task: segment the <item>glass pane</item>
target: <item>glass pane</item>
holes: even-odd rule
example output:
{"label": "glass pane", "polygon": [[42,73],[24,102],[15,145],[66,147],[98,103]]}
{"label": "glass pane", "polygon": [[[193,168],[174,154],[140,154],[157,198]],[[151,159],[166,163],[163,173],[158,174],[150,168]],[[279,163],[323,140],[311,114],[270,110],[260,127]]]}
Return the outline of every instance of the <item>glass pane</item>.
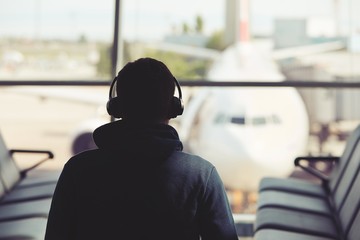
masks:
{"label": "glass pane", "polygon": [[[165,62],[177,78],[184,81],[206,80],[215,81],[301,81],[360,82],[360,16],[357,12],[360,7],[360,0],[335,1],[321,0],[187,0],[178,1],[158,0],[125,0],[121,2],[120,30],[120,66],[141,57],[153,57]],[[234,213],[254,213],[256,208],[256,192],[260,179],[265,176],[289,177],[310,177],[292,167],[294,158],[301,155],[341,155],[350,132],[360,123],[360,89],[341,88],[331,89],[324,88],[230,87],[183,87],[185,106],[184,115],[170,122],[177,129],[187,151],[204,157],[216,166],[227,188]],[[0,80],[88,80],[111,79],[111,65],[110,54],[113,38],[115,1],[26,0],[0,1]],[[0,130],[9,148],[51,149],[55,154],[55,161],[43,165],[59,168],[75,153],[95,146],[91,141],[92,130],[110,120],[104,108],[108,97],[108,87],[45,87],[1,86],[0,91]]]}
{"label": "glass pane", "polygon": [[110,49],[113,39],[114,13],[114,0],[94,1],[48,0],[44,1],[40,0],[29,1],[25,0],[16,0],[12,1],[0,0],[0,80],[69,80],[88,80],[105,78],[110,79]]}
{"label": "glass pane", "polygon": [[136,1],[123,1],[122,25],[123,29],[124,51],[123,62],[146,56],[151,56],[162,60],[168,64],[178,78],[183,79],[207,79],[219,81],[277,81],[290,80],[339,81],[351,79],[358,82],[360,65],[359,56],[360,49],[359,40],[360,19],[355,9],[359,9],[360,1],[356,0],[342,1],[334,1],[322,0],[318,1],[278,0],[269,1],[263,0],[214,0],[210,1],[202,0],[192,1],[188,0],[174,2],[159,0],[150,1],[140,0]]}

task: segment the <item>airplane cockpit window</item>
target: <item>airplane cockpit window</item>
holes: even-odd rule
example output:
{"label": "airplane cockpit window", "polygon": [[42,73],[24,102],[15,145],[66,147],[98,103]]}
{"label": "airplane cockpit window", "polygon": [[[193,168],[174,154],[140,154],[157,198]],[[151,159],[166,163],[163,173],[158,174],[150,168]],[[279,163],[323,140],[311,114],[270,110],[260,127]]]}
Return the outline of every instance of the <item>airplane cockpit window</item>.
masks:
{"label": "airplane cockpit window", "polygon": [[249,118],[248,122],[253,125],[258,126],[269,124],[272,124],[277,125],[281,123],[280,117],[276,115],[272,115],[270,116],[261,116],[253,117]]}
{"label": "airplane cockpit window", "polygon": [[227,115],[223,113],[220,113],[215,117],[214,122],[215,124],[228,123],[230,123],[240,125],[244,125],[245,123],[245,117],[243,116],[234,116],[232,117]]}
{"label": "airplane cockpit window", "polygon": [[240,125],[244,125],[246,123],[245,121],[245,117],[241,116],[236,116],[238,117],[232,117],[230,121],[232,123]]}
{"label": "airplane cockpit window", "polygon": [[221,113],[220,113],[215,117],[214,122],[216,124],[218,124],[226,122],[227,117],[226,116],[225,114]]}
{"label": "airplane cockpit window", "polygon": [[272,122],[275,124],[280,124],[281,122],[280,118],[278,118],[280,117],[276,115],[272,115],[271,118]]}
{"label": "airplane cockpit window", "polygon": [[268,122],[267,121],[265,117],[255,117],[251,119],[251,123],[254,125],[264,125]]}

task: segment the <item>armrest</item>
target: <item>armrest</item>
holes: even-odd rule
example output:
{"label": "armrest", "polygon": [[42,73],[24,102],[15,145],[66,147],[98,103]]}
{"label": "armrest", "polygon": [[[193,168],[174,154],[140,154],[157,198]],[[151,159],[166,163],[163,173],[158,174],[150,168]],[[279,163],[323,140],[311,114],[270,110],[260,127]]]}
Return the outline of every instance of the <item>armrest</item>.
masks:
{"label": "armrest", "polygon": [[28,168],[24,169],[20,171],[20,174],[22,178],[26,176],[27,172],[35,168],[46,161],[54,158],[54,154],[50,151],[46,150],[35,150],[17,149],[13,149],[9,150],[9,152],[12,157],[15,153],[22,153],[41,154],[46,154],[47,156],[43,159],[40,160],[32,166]]}
{"label": "armrest", "polygon": [[[311,162],[312,163],[319,162],[319,161],[332,162],[338,162],[340,158],[339,157],[327,156],[314,157],[310,156],[305,156],[307,157],[299,157],[295,158],[294,162],[295,166],[299,167],[305,171],[309,173],[323,181],[323,182],[327,182],[329,179],[328,175],[325,174],[319,170],[311,166]],[[304,165],[300,164],[304,161],[305,161],[310,164]]]}

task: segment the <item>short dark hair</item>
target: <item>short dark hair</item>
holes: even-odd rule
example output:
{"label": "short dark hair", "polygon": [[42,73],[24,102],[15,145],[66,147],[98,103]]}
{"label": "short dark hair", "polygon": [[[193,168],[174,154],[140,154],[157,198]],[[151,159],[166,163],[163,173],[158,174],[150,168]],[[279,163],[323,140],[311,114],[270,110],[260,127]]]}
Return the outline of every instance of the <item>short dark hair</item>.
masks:
{"label": "short dark hair", "polygon": [[135,61],[127,63],[118,74],[117,78],[116,87],[117,96],[122,103],[123,111],[123,117],[129,119],[143,119],[156,121],[169,119],[169,112],[175,89],[174,76],[163,62],[152,58],[141,58]]}

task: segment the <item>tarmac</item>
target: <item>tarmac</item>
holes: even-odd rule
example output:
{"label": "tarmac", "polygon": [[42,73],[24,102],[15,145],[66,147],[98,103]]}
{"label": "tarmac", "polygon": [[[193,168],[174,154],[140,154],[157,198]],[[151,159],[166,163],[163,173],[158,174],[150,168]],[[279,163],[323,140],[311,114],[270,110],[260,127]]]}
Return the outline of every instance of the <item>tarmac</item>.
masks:
{"label": "tarmac", "polygon": [[[61,169],[64,164],[71,156],[71,151],[70,138],[73,133],[81,123],[95,116],[99,106],[83,104],[74,102],[64,101],[60,99],[47,99],[35,96],[23,95],[9,91],[9,87],[2,87],[0,90],[0,131],[8,148],[27,149],[36,149],[49,150],[53,152],[55,156],[53,160],[41,165],[40,169]],[[32,162],[37,160],[39,156],[23,156],[15,156],[19,166],[24,167],[32,164]]]}

